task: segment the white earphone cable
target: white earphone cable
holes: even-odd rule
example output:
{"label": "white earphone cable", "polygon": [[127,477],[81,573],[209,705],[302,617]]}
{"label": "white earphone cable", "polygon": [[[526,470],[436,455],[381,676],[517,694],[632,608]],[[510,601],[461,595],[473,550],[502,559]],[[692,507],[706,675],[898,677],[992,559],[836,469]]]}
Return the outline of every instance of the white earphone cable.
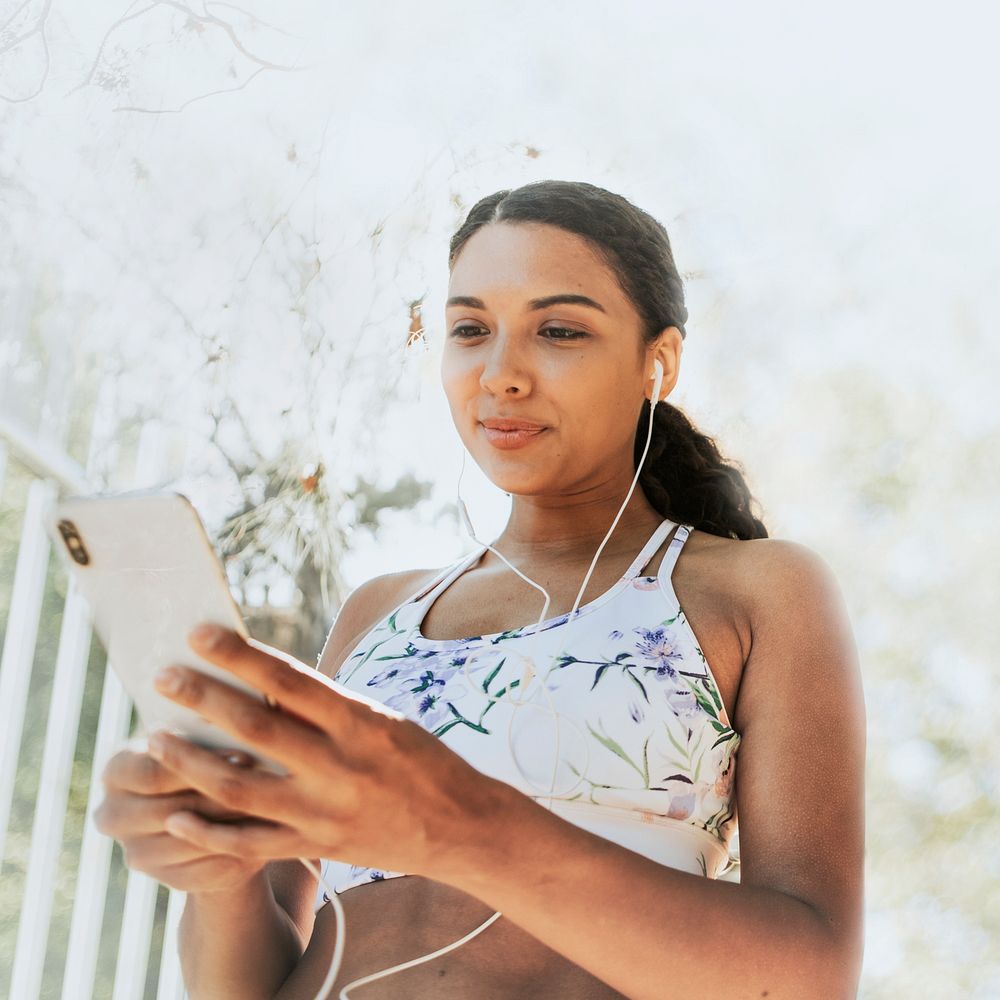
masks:
{"label": "white earphone cable", "polygon": [[[550,807],[555,798],[567,798],[581,782],[589,769],[589,744],[583,739],[587,761],[575,784],[561,796],[555,796],[555,783],[560,757],[559,719],[567,718],[556,712],[546,680],[565,650],[553,658],[544,677],[538,678],[532,660],[511,649],[504,652],[520,656],[525,662],[521,680],[511,682],[501,693],[507,692],[505,697],[495,696],[482,689],[484,695],[493,703],[503,701],[513,706],[508,727],[508,745],[513,760],[524,778],[536,788],[540,787],[521,767],[514,752],[512,738],[513,721],[517,711],[527,700],[525,694],[531,681],[537,678],[548,702],[547,710],[555,721],[556,745],[552,777],[546,796]],[[633,494],[651,442],[654,409],[658,401],[664,375],[662,363],[655,358],[649,418],[646,442],[629,490],[610,528],[596,552],[566,621],[574,619],[599,557],[617,525]],[[325,1000],[333,986],[343,958],[345,937],[344,912],[336,889],[329,884],[308,858],[298,859],[323,885],[336,914],[336,933],[333,958],[326,977],[314,1000]],[[498,910],[477,928],[458,940],[434,952],[357,979],[341,988],[338,1000],[349,1000],[349,990],[438,957],[464,944],[485,930],[503,914]],[[460,492],[461,480],[465,464],[464,451],[457,492],[462,519],[471,537],[494,553],[520,577],[545,595],[542,613],[535,627],[545,623],[551,599],[547,591],[520,571],[494,547],[478,539]],[[474,653],[463,663],[463,672],[468,684],[474,686],[469,670],[469,661],[476,658]],[[516,700],[510,697],[510,691],[520,685],[520,697]],[[583,737],[582,730],[568,718],[569,723]]]}

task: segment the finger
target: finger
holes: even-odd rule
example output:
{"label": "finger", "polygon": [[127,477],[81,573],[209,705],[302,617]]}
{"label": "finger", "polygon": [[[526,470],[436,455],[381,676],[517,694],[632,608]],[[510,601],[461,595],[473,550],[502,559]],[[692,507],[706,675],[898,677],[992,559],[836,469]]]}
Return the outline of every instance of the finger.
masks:
{"label": "finger", "polygon": [[102,801],[93,814],[94,824],[100,832],[116,839],[164,832],[164,822],[169,815],[180,810],[194,811],[210,819],[220,820],[244,818],[247,814],[227,807],[206,797],[201,793],[189,788],[186,792],[164,796],[151,796],[120,791]]}
{"label": "finger", "polygon": [[182,838],[208,853],[234,855],[242,858],[261,859],[297,857],[303,850],[301,837],[295,830],[280,823],[271,823],[259,820],[248,820],[223,824],[213,823],[189,812],[183,811],[172,815],[166,822],[166,828],[174,836]]}
{"label": "finger", "polygon": [[160,795],[183,791],[188,788],[176,773],[165,768],[145,751],[131,750],[122,750],[111,757],[102,773],[102,782],[107,792],[119,790],[147,795]]}
{"label": "finger", "polygon": [[157,833],[133,839],[122,845],[123,858],[127,867],[146,870],[188,863],[206,856],[206,850],[190,841],[161,830]]}
{"label": "finger", "polygon": [[[129,740],[122,749],[110,758],[102,774],[102,783],[107,791],[124,791],[148,795],[165,795],[191,790],[182,784],[175,773],[165,768],[149,754],[147,737],[136,737]],[[253,766],[255,760],[248,754],[236,748],[216,751],[225,759],[237,766]]]}
{"label": "finger", "polygon": [[316,760],[320,754],[330,749],[329,737],[306,721],[284,712],[274,710],[253,695],[191,667],[175,665],[157,675],[155,682],[158,691],[171,700],[188,708],[237,739],[295,771]]}
{"label": "finger", "polygon": [[198,848],[202,856],[193,860],[163,867],[160,874],[162,881],[174,886],[185,886],[184,891],[204,891],[207,883],[215,883],[221,878],[228,881],[230,876],[249,875],[252,862],[236,856],[206,852],[202,849]]}
{"label": "finger", "polygon": [[232,630],[220,629],[216,641],[211,646],[195,639],[197,629],[188,637],[191,647],[206,659],[230,671],[259,691],[274,698],[282,709],[287,709],[322,730],[340,733],[354,722],[363,710],[377,710],[374,703],[349,691],[329,678],[270,647],[251,639],[245,640]]}
{"label": "finger", "polygon": [[224,806],[244,814],[277,819],[301,807],[287,779],[260,769],[234,767],[214,753],[170,733],[158,732],[150,736],[150,753],[159,756],[162,764],[190,786]]}
{"label": "finger", "polygon": [[162,797],[120,792],[103,800],[93,814],[94,824],[101,833],[118,839],[163,832],[165,819],[174,812],[183,809],[194,810],[197,806],[197,799],[203,798],[193,790],[185,794],[176,794]]}

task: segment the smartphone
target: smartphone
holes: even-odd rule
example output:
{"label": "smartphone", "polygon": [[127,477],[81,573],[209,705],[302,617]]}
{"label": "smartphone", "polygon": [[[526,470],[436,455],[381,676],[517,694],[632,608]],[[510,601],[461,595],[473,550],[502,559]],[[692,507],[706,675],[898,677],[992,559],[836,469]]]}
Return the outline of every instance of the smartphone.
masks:
{"label": "smartphone", "polygon": [[284,775],[287,769],[185,707],[157,693],[152,678],[163,667],[174,664],[189,665],[278,709],[278,704],[231,673],[200,657],[187,642],[187,635],[204,621],[225,626],[247,639],[251,638],[229,588],[227,578],[197,511],[186,496],[172,491],[141,490],[122,493],[69,498],[51,503],[43,515],[45,528],[61,555],[64,566],[91,609],[94,628],[107,653],[109,662],[136,706],[144,737],[156,729],[171,729],[203,748],[241,748],[257,760],[259,767]]}

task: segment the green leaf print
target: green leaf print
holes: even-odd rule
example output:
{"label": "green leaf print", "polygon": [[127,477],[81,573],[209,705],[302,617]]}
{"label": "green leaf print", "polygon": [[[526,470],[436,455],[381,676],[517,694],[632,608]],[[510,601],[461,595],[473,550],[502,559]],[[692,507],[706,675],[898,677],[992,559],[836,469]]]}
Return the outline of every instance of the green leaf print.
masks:
{"label": "green leaf print", "polygon": [[[601,788],[608,790],[624,790],[622,786],[614,786],[595,782],[584,774],[577,770],[571,763],[567,761],[567,765],[576,775],[584,780],[590,785],[589,800],[592,804],[601,805],[594,797],[594,789]],[[579,795],[573,797],[576,799]]]}
{"label": "green leaf print", "polygon": [[716,706],[718,712],[722,712],[722,704],[721,699],[715,686],[707,677],[704,684],[707,688]]}
{"label": "green leaf print", "polygon": [[669,739],[672,744],[685,759],[690,763],[690,742],[692,730],[686,729],[688,742],[688,746],[681,746],[677,741],[673,735],[668,724],[664,721],[664,727]]}
{"label": "green leaf print", "polygon": [[713,744],[711,749],[713,749],[735,737],[738,741],[740,738],[736,731],[730,728],[726,728]]}
{"label": "green leaf print", "polygon": [[484,692],[489,694],[489,686],[503,666],[505,662],[505,658],[503,657],[492,672],[485,679],[482,686]]}
{"label": "green leaf print", "polygon": [[699,754],[693,776],[694,782],[698,782],[700,779],[700,771],[706,750]]}
{"label": "green leaf print", "polygon": [[708,700],[705,695],[703,690],[699,684],[687,677],[684,677],[685,682],[691,690],[697,702],[713,720],[718,720],[718,712],[712,701]]}
{"label": "green leaf print", "polygon": [[447,705],[449,709],[456,718],[442,725],[432,732],[432,735],[440,736],[447,732],[453,725],[463,724],[476,731],[488,735],[492,732],[479,724],[473,722],[464,717],[454,706],[450,701]]}
{"label": "green leaf print", "polygon": [[648,770],[645,774],[635,763],[618,743],[613,739],[605,734],[603,735],[596,732],[588,721],[587,726],[593,736],[604,746],[635,770],[644,781],[644,787],[649,788]]}
{"label": "green leaf print", "polygon": [[[667,761],[672,765],[682,770],[691,771],[693,768],[690,746],[686,747],[682,747],[674,737],[668,725],[664,722],[664,728],[671,743],[681,756],[681,760],[671,759]],[[688,730],[688,737],[690,741],[691,730]]]}
{"label": "green leaf print", "polygon": [[630,669],[626,667],[625,669],[625,673],[636,685],[639,689],[647,703],[651,703],[645,687],[637,677],[632,673]]}
{"label": "green leaf print", "polygon": [[708,690],[716,706],[717,712],[711,714],[715,714],[722,711],[722,705],[721,698],[714,684],[708,674],[710,673],[707,660],[699,645],[695,641],[694,648],[697,654],[705,668],[706,675],[704,678],[704,685]]}
{"label": "green leaf print", "polygon": [[660,624],[666,627],[673,625],[678,620],[683,617],[683,611],[679,610],[677,614],[672,617],[662,620]]}
{"label": "green leaf print", "polygon": [[519,637],[525,625],[517,628],[504,631],[493,639],[491,640],[491,644],[497,644],[504,640]]}
{"label": "green leaf print", "polygon": [[[508,690],[508,687],[503,687],[493,694],[486,692],[491,699],[503,699],[503,697]],[[485,707],[481,713],[479,721],[481,724],[486,714],[497,704],[497,700],[490,700],[489,704]],[[508,685],[510,690],[520,685],[520,680],[514,680]]]}
{"label": "green leaf print", "polygon": [[722,807],[706,821],[705,826],[706,830],[720,839],[723,839],[719,831],[720,827],[733,816],[733,804],[731,801],[729,804]]}
{"label": "green leaf print", "polygon": [[[344,681],[345,684],[349,682],[354,673],[370,659],[372,658],[372,654],[382,645],[388,642],[403,632],[403,629],[396,629],[395,624],[395,614],[389,620],[390,634],[372,645]],[[401,658],[398,656],[390,657],[379,657],[378,660]],[[404,653],[403,657],[410,654]]]}
{"label": "green leaf print", "polygon": [[594,690],[602,676],[611,664],[609,663],[605,663],[600,666],[595,673],[595,677],[590,690]]}

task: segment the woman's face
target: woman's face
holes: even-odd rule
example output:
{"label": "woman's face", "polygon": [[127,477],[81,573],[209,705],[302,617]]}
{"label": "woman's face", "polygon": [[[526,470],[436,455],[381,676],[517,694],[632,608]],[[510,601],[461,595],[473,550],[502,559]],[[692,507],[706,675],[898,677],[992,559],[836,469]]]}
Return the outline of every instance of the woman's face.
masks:
{"label": "woman's face", "polygon": [[[442,382],[456,427],[467,449],[492,482],[509,494],[570,494],[623,482],[626,487],[634,475],[633,445],[641,406],[648,404],[654,355],[665,360],[666,375],[660,399],[675,383],[677,369],[642,342],[640,316],[619,286],[614,275],[583,238],[551,225],[499,223],[484,226],[466,242],[453,266],[449,284],[445,340],[441,368]],[[525,436],[524,443],[485,428],[483,422],[498,418],[531,421],[545,430]],[[580,296],[592,301],[561,301],[565,296]]]}

